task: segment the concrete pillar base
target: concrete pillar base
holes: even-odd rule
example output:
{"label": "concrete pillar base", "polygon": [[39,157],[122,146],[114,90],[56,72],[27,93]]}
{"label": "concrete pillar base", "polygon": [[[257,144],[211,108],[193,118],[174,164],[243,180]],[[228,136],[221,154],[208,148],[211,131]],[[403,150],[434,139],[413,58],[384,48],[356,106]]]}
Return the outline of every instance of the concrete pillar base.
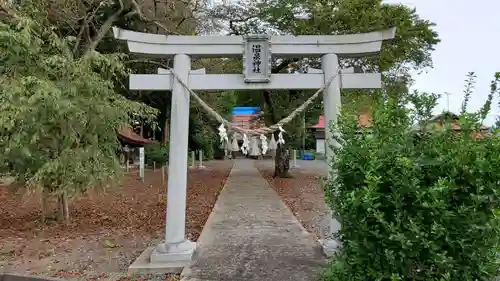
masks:
{"label": "concrete pillar base", "polygon": [[194,252],[196,248],[196,243],[188,240],[182,241],[184,242],[173,244],[168,244],[164,243],[157,245],[151,254],[150,259],[151,263],[158,263],[184,261],[191,261]]}
{"label": "concrete pillar base", "polygon": [[318,241],[322,248],[323,252],[327,257],[331,257],[340,252],[341,248],[341,245],[337,240],[329,238],[330,239],[322,239]]}
{"label": "concrete pillar base", "polygon": [[[132,275],[174,273],[181,273],[183,269],[191,263],[196,245],[196,243],[188,241],[186,241],[177,245],[170,245],[166,247],[163,243],[155,247],[149,247],[128,267],[128,274]],[[166,248],[170,250],[170,252],[160,252]]]}

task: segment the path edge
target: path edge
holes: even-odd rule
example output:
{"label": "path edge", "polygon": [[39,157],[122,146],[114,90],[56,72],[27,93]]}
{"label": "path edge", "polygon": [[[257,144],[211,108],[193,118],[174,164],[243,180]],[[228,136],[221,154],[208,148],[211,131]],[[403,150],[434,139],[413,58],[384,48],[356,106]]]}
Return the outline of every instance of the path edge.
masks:
{"label": "path edge", "polygon": [[196,242],[196,246],[195,251],[191,260],[187,266],[185,266],[181,272],[180,277],[181,277],[180,281],[189,281],[188,279],[191,272],[191,267],[196,263],[198,259],[199,249],[203,243],[203,239],[206,235],[205,227],[214,220],[214,215],[215,211],[220,207],[219,198],[223,191],[227,188],[228,180],[233,172],[235,164],[235,162],[233,159],[233,164],[226,180],[217,197],[217,199],[207,220],[204,225],[201,233]]}

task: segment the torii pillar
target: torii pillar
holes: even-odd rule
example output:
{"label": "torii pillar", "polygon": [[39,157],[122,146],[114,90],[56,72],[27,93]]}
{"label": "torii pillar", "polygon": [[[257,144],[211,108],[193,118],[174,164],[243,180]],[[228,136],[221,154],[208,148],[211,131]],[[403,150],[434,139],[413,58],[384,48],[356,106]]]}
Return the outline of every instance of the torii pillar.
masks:
{"label": "torii pillar", "polygon": [[[190,260],[197,244],[188,240],[185,236],[186,205],[188,153],[189,117],[189,112],[190,94],[178,80],[173,79],[172,92],[170,134],[169,148],[174,148],[169,150],[168,180],[166,216],[165,241],[157,246],[151,254],[150,259],[151,263],[183,263]],[[182,54],[174,55],[174,71],[187,85],[191,68],[191,59],[188,55]]]}

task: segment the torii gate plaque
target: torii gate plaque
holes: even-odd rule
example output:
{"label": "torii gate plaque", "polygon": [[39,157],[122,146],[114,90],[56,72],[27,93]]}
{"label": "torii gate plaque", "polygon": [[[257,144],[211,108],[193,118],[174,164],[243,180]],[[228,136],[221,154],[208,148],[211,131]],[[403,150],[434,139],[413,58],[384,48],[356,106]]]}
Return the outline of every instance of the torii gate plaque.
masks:
{"label": "torii gate plaque", "polygon": [[[339,71],[339,57],[358,57],[380,53],[382,41],[395,38],[395,28],[383,31],[348,35],[273,36],[263,35],[235,36],[178,36],[141,33],[113,28],[115,38],[127,41],[128,47],[131,53],[160,57],[174,57],[174,70],[180,79],[193,90],[250,90],[273,89],[318,89],[324,86],[326,82],[335,77],[323,93],[324,113],[326,124],[336,121],[341,105],[340,88],[381,88],[380,73],[355,73],[351,70],[344,70],[341,75],[336,75]],[[142,265],[141,269],[174,270],[186,266],[191,260],[196,244],[185,238],[185,225],[189,112],[189,93],[173,75],[170,71],[160,69],[158,74],[131,74],[130,79],[130,90],[172,90],[172,98],[170,148],[168,175],[168,191],[166,221],[165,242],[153,249],[150,255],[149,265]],[[204,70],[191,71],[191,57],[244,57],[244,74],[205,74]],[[315,70],[305,74],[271,74],[271,53],[280,57],[321,57],[322,70]],[[326,129],[326,140],[332,140],[332,133]],[[328,160],[332,155],[332,150],[327,147],[326,154]]]}
{"label": "torii gate plaque", "polygon": [[244,82],[249,83],[268,83],[271,79],[271,59],[270,36],[264,35],[245,35],[244,39],[243,68]]}

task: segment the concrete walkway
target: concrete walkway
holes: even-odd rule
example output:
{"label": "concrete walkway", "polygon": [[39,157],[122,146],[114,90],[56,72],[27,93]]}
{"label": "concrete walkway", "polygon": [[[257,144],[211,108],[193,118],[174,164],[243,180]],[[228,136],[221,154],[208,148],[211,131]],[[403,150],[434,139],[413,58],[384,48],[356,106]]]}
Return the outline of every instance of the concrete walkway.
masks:
{"label": "concrete walkway", "polygon": [[198,247],[191,265],[183,271],[183,281],[242,281],[246,280],[265,281],[286,281],[290,280],[305,281],[317,280],[317,275],[326,261],[312,235],[305,231],[292,213],[254,166],[254,162],[250,160],[235,160],[235,164],[224,188],[220,195],[212,213],[205,226],[198,242]]}

